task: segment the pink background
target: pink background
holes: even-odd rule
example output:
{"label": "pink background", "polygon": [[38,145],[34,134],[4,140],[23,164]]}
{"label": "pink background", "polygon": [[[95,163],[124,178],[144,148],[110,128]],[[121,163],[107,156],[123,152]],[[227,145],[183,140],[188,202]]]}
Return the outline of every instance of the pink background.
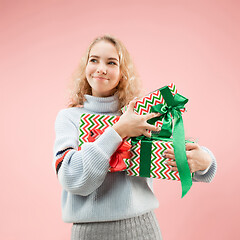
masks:
{"label": "pink background", "polygon": [[11,240],[70,239],[71,224],[62,223],[60,203],[61,188],[52,168],[52,150],[55,136],[54,123],[57,112],[67,104],[67,87],[72,73],[89,43],[94,37],[106,33],[113,34],[124,42],[133,58],[147,92],[151,91],[172,82],[176,84],[180,93],[189,98],[188,111],[184,116],[186,135],[198,139],[199,144],[206,146],[212,150],[218,160],[218,172],[212,184],[195,183],[187,196],[181,199],[181,188],[179,182],[155,180],[154,187],[161,206],[155,211],[165,240],[185,239],[236,239],[239,234],[239,208],[240,196],[238,175],[240,166],[238,149],[239,141],[239,77],[240,35],[239,28],[240,20],[239,9],[240,5],[237,0],[171,1],[167,0],[129,1],[86,1],[47,0],[35,1],[25,0],[19,1],[0,0],[1,92],[1,172],[0,177],[1,187],[0,208],[1,206],[0,238]]}

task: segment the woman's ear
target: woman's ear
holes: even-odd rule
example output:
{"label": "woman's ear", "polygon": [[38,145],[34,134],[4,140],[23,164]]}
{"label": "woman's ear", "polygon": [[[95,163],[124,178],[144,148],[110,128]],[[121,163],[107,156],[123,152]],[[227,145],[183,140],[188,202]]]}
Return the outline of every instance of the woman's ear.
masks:
{"label": "woman's ear", "polygon": [[119,79],[122,80],[126,79],[126,78],[123,74],[122,77]]}

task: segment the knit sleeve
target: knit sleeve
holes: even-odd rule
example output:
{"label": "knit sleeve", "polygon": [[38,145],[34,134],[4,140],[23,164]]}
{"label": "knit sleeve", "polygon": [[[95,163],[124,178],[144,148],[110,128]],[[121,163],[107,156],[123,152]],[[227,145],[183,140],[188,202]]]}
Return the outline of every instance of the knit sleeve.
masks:
{"label": "knit sleeve", "polygon": [[216,175],[217,167],[217,163],[215,157],[211,151],[208,148],[201,146],[202,150],[203,150],[210,154],[212,160],[211,164],[208,168],[203,171],[198,171],[194,173],[193,177],[193,181],[196,182],[211,182],[215,176]]}
{"label": "knit sleeve", "polygon": [[54,147],[54,158],[53,165],[58,177],[61,186],[67,191],[78,195],[87,196],[95,190],[102,184],[109,169],[109,160],[111,156],[116,150],[121,143],[122,139],[114,129],[110,127],[94,142],[89,143],[85,143],[81,146],[81,150],[78,151],[78,130],[76,124],[66,115],[64,110],[61,110],[57,116],[55,123],[55,131],[56,137]]}

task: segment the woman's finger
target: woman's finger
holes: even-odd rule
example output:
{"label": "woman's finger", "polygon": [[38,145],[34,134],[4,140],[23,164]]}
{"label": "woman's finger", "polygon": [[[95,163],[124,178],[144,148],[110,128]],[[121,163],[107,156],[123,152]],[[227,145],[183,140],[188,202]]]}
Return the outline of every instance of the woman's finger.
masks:
{"label": "woman's finger", "polygon": [[151,132],[146,129],[142,134],[147,137],[150,138],[151,138]]}
{"label": "woman's finger", "polygon": [[196,165],[193,159],[188,159],[188,163],[189,167],[191,173],[194,172],[195,166]]}
{"label": "woman's finger", "polygon": [[150,113],[146,115],[144,115],[146,120],[146,121],[150,119],[156,117],[158,117],[162,114],[158,113]]}
{"label": "woman's finger", "polygon": [[192,151],[186,151],[186,155],[188,160],[192,159]]}
{"label": "woman's finger", "polygon": [[166,164],[172,166],[173,167],[177,167],[176,161],[172,161],[168,160],[167,162],[166,160]]}
{"label": "woman's finger", "polygon": [[186,143],[186,150],[189,151],[197,148],[200,146],[196,143]]}
{"label": "woman's finger", "polygon": [[128,111],[133,111],[137,100],[137,98],[134,98],[131,102],[130,100],[129,106],[127,110]]}
{"label": "woman's finger", "polygon": [[171,170],[174,171],[178,171],[178,168],[176,167],[171,167]]}
{"label": "woman's finger", "polygon": [[167,153],[175,155],[174,154],[174,150],[172,149],[168,149],[163,153]]}
{"label": "woman's finger", "polygon": [[146,126],[146,130],[147,129],[151,131],[159,131],[162,129],[160,128],[150,124],[147,124]]}
{"label": "woman's finger", "polygon": [[164,156],[166,158],[172,159],[175,160],[175,155],[174,154],[164,153],[163,157]]}
{"label": "woman's finger", "polygon": [[169,158],[175,160],[175,157],[174,150],[170,149],[168,149],[164,152],[163,156],[166,158]]}

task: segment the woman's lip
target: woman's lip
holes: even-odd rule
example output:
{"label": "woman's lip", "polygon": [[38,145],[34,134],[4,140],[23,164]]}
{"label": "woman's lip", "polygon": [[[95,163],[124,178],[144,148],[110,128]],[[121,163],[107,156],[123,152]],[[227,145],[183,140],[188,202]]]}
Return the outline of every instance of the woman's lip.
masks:
{"label": "woman's lip", "polygon": [[94,76],[96,77],[92,77],[94,78],[104,80],[108,80],[106,78],[100,77]]}

